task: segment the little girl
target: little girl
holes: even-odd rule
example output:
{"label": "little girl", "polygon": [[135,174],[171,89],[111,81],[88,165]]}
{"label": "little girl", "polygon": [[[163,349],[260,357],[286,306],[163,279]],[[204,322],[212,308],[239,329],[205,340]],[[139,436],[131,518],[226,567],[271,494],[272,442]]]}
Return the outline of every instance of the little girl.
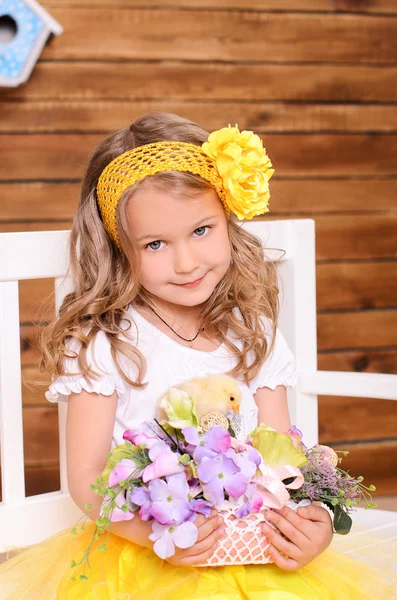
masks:
{"label": "little girl", "polygon": [[[109,448],[123,442],[123,433],[154,417],[157,403],[170,386],[194,377],[226,372],[238,380],[242,394],[243,437],[261,421],[283,432],[290,427],[285,389],[295,384],[294,358],[277,328],[277,285],[272,265],[265,261],[261,242],[237,224],[234,217],[249,218],[267,211],[268,183],[273,171],[258,136],[230,127],[210,134],[188,120],[169,114],[145,114],[128,128],[110,135],[93,153],[83,182],[81,198],[71,234],[71,267],[76,290],[66,297],[57,320],[45,330],[42,340],[42,367],[54,376],[47,397],[50,402],[68,401],[67,440],[68,483],[71,497],[84,512],[86,504],[97,505],[98,497],[90,488],[104,468]],[[199,534],[195,546],[178,550],[164,562],[152,550],[150,522],[141,521],[137,513],[132,520],[112,524],[106,552],[92,551],[87,581],[71,581],[70,561],[87,547],[93,528],[74,536],[64,532],[3,565],[3,580],[15,582],[3,599],[73,600],[167,600],[172,599],[257,600],[336,600],[392,597],[379,582],[375,585],[368,567],[328,550],[320,557],[333,538],[330,515],[321,505],[297,510],[268,511],[268,518],[280,531],[265,527],[271,544],[267,552],[275,564],[225,567],[209,569],[194,567],[209,558],[225,530],[223,520],[214,510],[206,520],[201,514],[195,521]]]}

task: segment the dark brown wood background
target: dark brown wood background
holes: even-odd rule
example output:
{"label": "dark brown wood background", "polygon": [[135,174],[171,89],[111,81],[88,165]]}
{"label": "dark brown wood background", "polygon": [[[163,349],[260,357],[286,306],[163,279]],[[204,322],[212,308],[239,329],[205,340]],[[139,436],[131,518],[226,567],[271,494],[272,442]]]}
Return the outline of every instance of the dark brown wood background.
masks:
{"label": "dark brown wood background", "polygon": [[[147,0],[141,3],[130,0],[46,0],[41,3],[64,26],[64,34],[48,43],[28,83],[21,88],[0,90],[0,231],[39,230],[69,227],[88,153],[107,132],[126,125],[145,111],[166,110],[191,118],[210,130],[234,123],[260,133],[276,167],[271,206],[271,218],[314,217],[317,231],[318,343],[320,369],[397,373],[397,143],[397,0]],[[381,494],[397,493],[397,403],[378,400],[321,397],[320,402],[320,441],[352,450],[345,464],[377,485]],[[27,489],[29,494],[58,488],[57,409],[47,403],[41,391],[24,384],[24,413]],[[21,333],[24,382],[37,378],[36,322],[48,318],[37,306],[51,289],[49,280],[21,284]]]}

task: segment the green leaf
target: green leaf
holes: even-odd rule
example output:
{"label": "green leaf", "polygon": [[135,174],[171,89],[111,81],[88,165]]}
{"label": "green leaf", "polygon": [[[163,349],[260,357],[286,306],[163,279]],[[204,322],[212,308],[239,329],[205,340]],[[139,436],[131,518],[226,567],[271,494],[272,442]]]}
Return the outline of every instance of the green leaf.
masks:
{"label": "green leaf", "polygon": [[189,454],[183,454],[183,455],[179,457],[179,462],[185,465],[186,465],[190,462],[191,458]]}
{"label": "green leaf", "polygon": [[85,509],[87,510],[91,510],[92,508],[92,504],[85,504]]}
{"label": "green leaf", "polygon": [[73,535],[77,535],[77,530],[75,526],[71,531],[72,536]]}
{"label": "green leaf", "polygon": [[189,426],[198,427],[199,423],[196,411],[196,402],[194,398],[185,391],[172,387],[170,387],[166,396],[164,396],[160,403],[160,407],[166,412],[169,425],[176,429],[182,429]]}
{"label": "green leaf", "polygon": [[350,532],[352,524],[352,520],[350,516],[346,513],[340,505],[336,505],[334,512],[334,529],[336,533],[344,535],[348,534]]}
{"label": "green leaf", "polygon": [[105,552],[106,550],[106,544],[102,544],[102,545],[97,547],[97,550]]}
{"label": "green leaf", "polygon": [[129,512],[129,508],[127,504],[123,504],[121,507],[121,510],[125,513]]}
{"label": "green leaf", "polygon": [[89,578],[85,575],[79,575],[80,582],[81,581],[87,581],[88,579]]}
{"label": "green leaf", "polygon": [[70,563],[70,568],[72,568],[76,567],[76,563],[77,564],[75,560],[72,560],[71,565]]}
{"label": "green leaf", "polygon": [[295,448],[292,439],[286,434],[279,433],[273,430],[258,427],[253,433],[255,434],[252,441],[253,446],[262,456],[266,464],[273,468],[286,465],[291,465],[297,467],[304,466],[307,462],[307,458],[299,449]]}

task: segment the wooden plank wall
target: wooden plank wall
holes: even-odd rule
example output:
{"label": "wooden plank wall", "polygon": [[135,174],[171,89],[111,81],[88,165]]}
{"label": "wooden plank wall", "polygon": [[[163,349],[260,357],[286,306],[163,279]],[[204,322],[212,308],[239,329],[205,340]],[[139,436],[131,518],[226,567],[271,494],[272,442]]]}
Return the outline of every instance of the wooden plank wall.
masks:
{"label": "wooden plank wall", "polygon": [[[397,182],[397,4],[396,0],[175,0],[135,2],[131,0],[45,0],[41,3],[65,28],[64,34],[47,45],[30,81],[24,87],[0,92],[0,231],[69,228],[89,150],[109,131],[127,125],[144,111],[159,110],[175,112],[195,120],[210,130],[235,122],[262,135],[276,168],[272,199],[272,218],[314,217],[317,229],[318,335],[320,369],[397,372],[397,215],[396,204]],[[380,493],[397,493],[397,402],[320,397],[320,441],[351,450],[348,466],[378,485]],[[44,400],[42,391],[24,385],[27,486],[29,494],[56,489],[58,484],[56,410]],[[37,378],[36,322],[46,320],[37,303],[51,290],[49,281],[21,285],[22,355],[25,382]]]}

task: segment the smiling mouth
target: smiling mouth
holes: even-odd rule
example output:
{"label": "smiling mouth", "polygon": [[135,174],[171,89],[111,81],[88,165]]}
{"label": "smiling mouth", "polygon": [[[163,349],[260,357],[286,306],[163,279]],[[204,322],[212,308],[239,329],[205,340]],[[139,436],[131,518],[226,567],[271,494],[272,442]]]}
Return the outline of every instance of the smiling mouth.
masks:
{"label": "smiling mouth", "polygon": [[202,276],[202,277],[198,279],[191,282],[188,282],[184,284],[175,284],[181,287],[194,287],[197,285],[204,279],[205,275]]}

